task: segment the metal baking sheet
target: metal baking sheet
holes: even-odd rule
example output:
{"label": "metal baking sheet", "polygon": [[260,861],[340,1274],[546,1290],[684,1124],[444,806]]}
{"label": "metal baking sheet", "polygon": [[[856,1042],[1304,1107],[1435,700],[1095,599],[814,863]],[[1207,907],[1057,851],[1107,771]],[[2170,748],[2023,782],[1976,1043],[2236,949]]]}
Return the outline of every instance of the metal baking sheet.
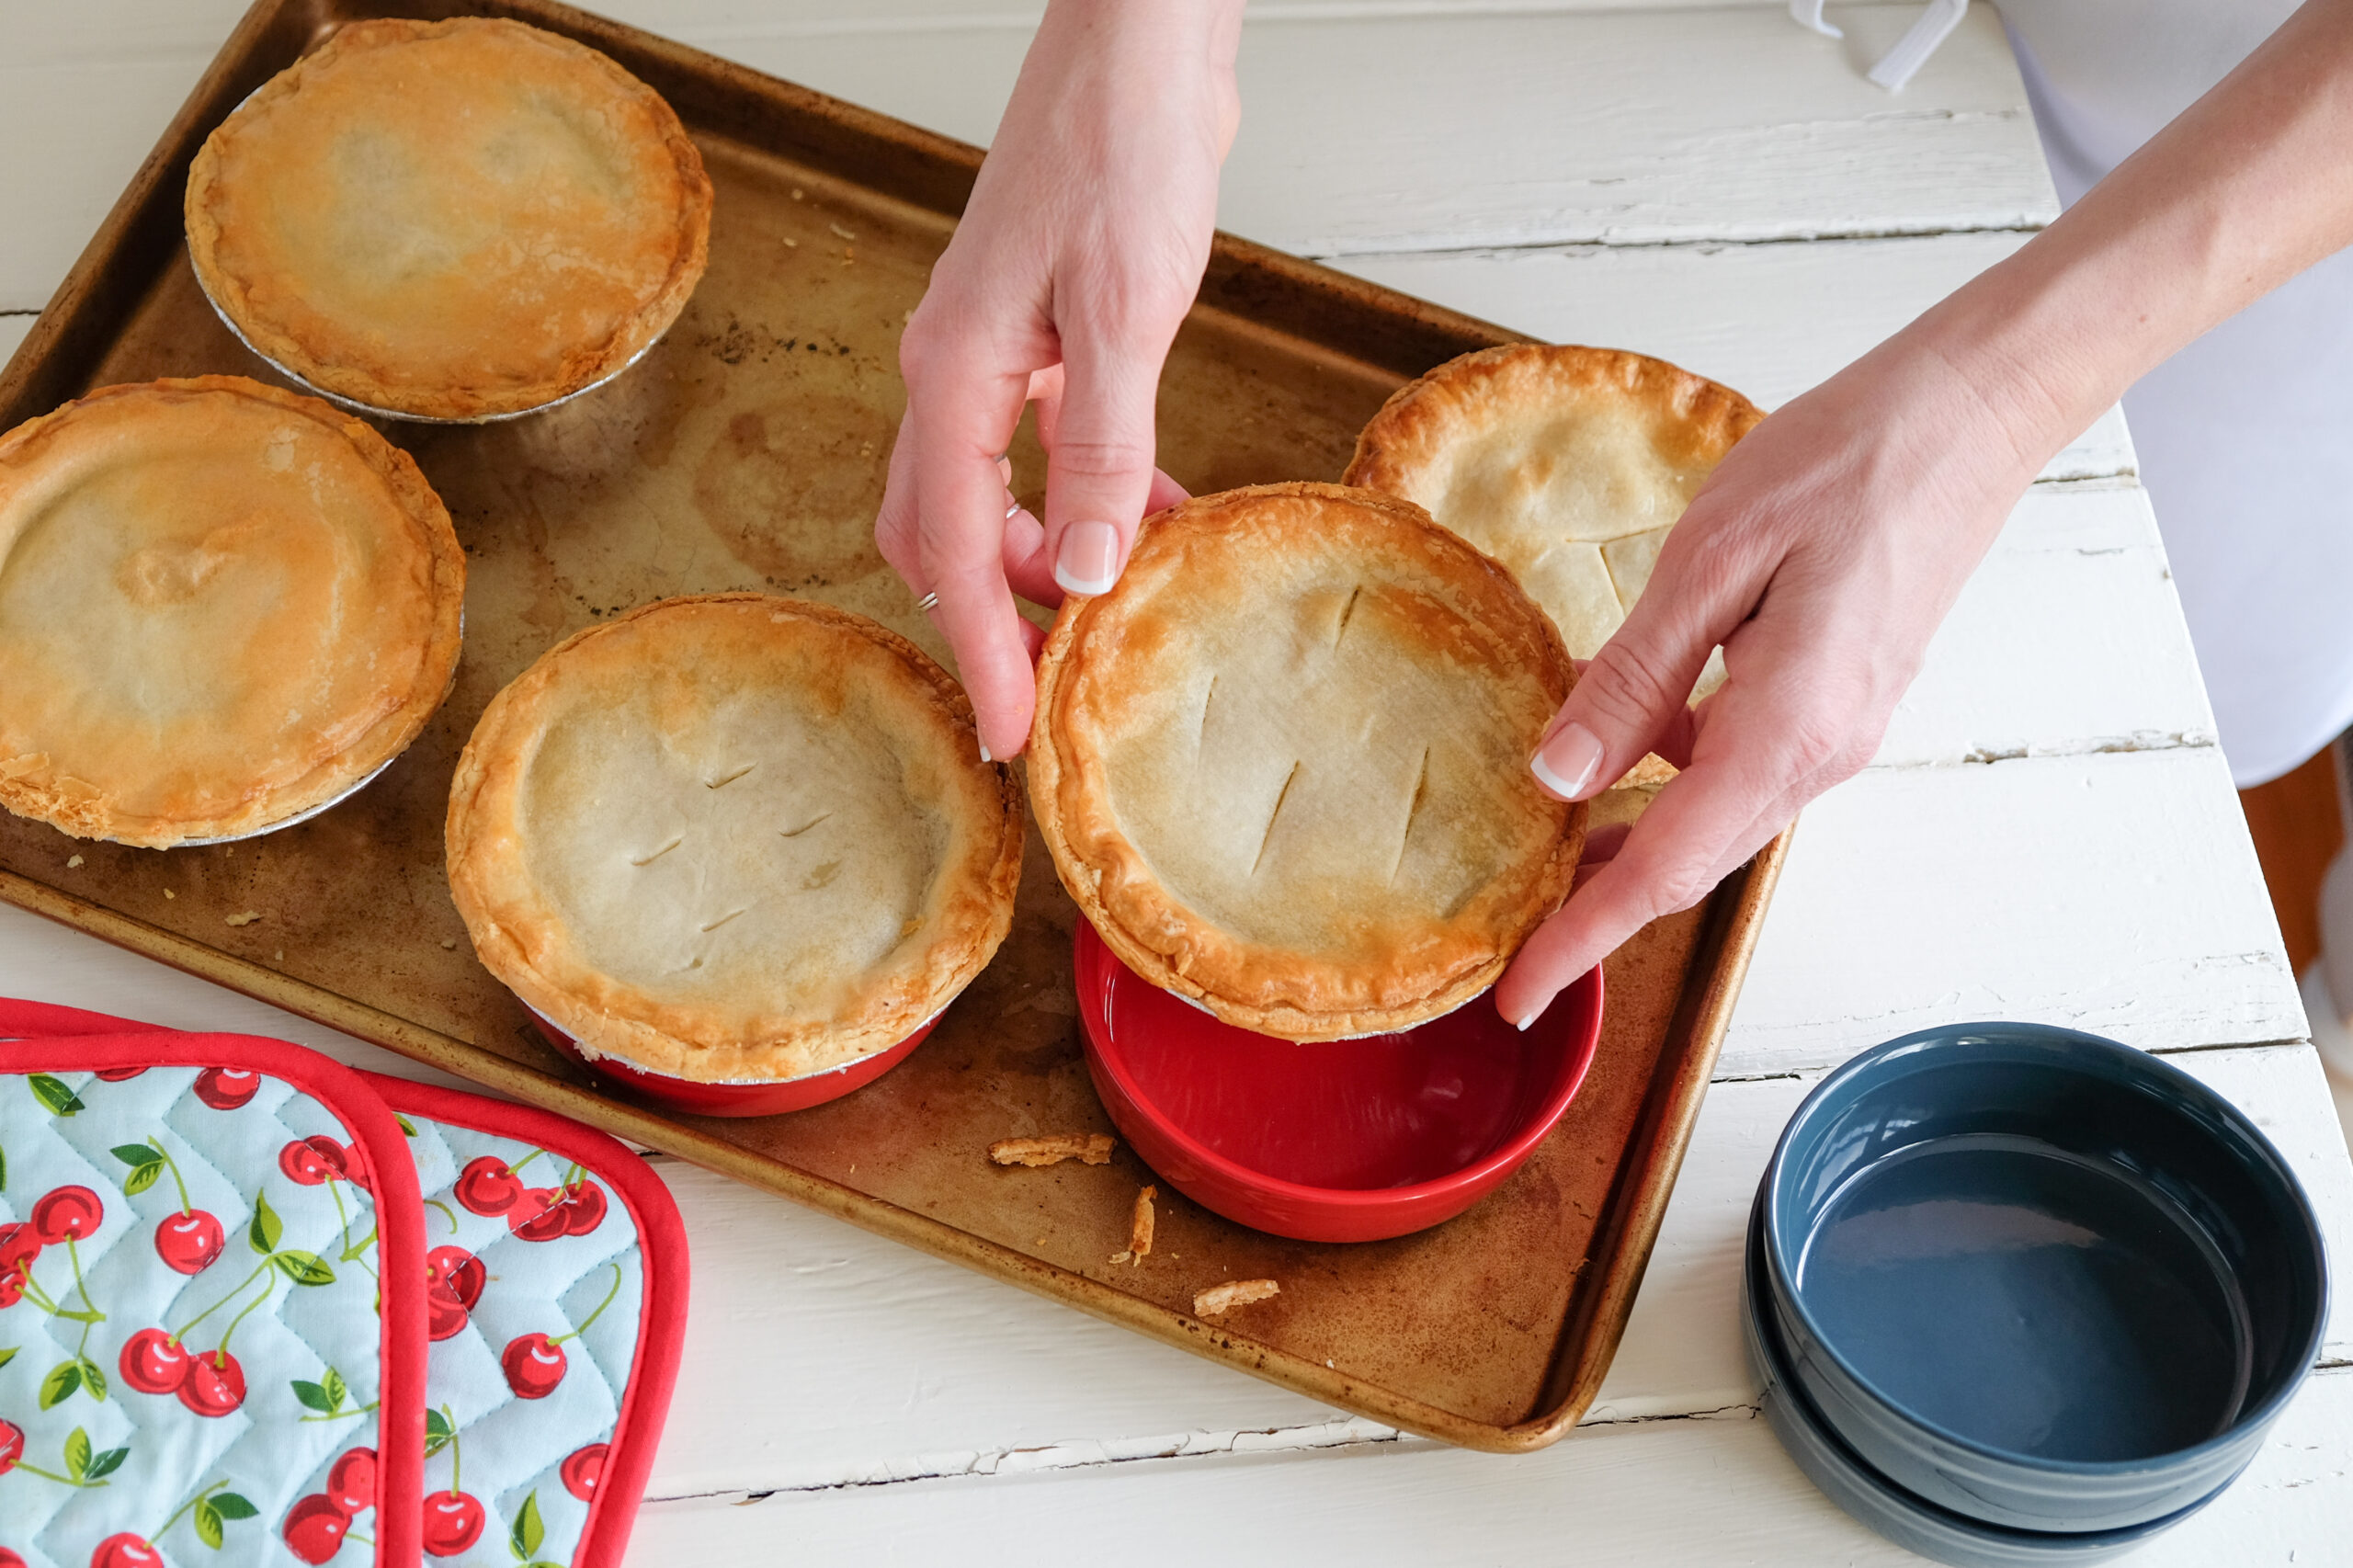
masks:
{"label": "metal baking sheet", "polygon": [[[0,429],[106,383],[219,371],[277,379],[218,320],[193,279],[181,234],[180,193],[197,145],[243,96],[348,21],[371,15],[506,14],[601,48],[669,97],[701,147],[717,190],[710,270],[678,324],[626,375],[535,417],[477,426],[386,423],[447,501],[469,556],[468,639],[453,694],[421,739],[369,788],[315,819],[253,841],[159,852],[75,841],[40,824],[0,816],[0,897],[243,992],[1374,1420],[1486,1450],[1529,1450],[1561,1437],[1594,1397],[1624,1325],[1778,870],[1786,835],[1694,910],[1651,926],[1608,962],[1608,1017],[1597,1062],[1558,1131],[1506,1186],[1459,1220],[1409,1239],[1348,1247],[1293,1243],[1245,1230],[1164,1195],[1156,1249],[1140,1268],[1113,1264],[1143,1170],[1123,1149],[1108,1165],[998,1170],[983,1151],[1009,1134],[1109,1129],[1082,1065],[1069,946],[1075,916],[1033,831],[1015,929],[999,956],[904,1065],[842,1102],[782,1118],[727,1121],[662,1114],[605,1089],[553,1052],[471,953],[442,875],[442,811],[454,758],[488,699],[552,642],[637,604],[679,593],[752,588],[815,597],[875,616],[944,658],[946,649],[875,551],[870,532],[902,403],[896,342],[978,169],[978,151],[617,24],[541,0],[476,6],[263,0],[247,15],[0,379]],[[1394,386],[1449,357],[1515,335],[1244,242],[1222,236],[1160,392],[1161,462],[1193,490],[1340,473],[1358,429]],[[1195,1290],[1255,1276],[1279,1278],[1282,1294],[1218,1324],[1190,1315]],[[1035,505],[1044,462],[1026,432],[1013,450],[1016,492]],[[1621,792],[1606,811],[1627,815],[1643,798]]]}

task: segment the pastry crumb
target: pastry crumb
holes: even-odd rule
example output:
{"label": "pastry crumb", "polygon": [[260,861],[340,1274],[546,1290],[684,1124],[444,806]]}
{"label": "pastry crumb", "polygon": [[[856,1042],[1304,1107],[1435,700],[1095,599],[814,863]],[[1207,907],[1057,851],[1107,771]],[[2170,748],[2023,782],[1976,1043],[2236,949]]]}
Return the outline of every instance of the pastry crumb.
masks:
{"label": "pastry crumb", "polygon": [[854,244],[858,236],[838,223],[828,223],[829,231],[837,237]]}
{"label": "pastry crumb", "polygon": [[786,236],[781,243],[787,249],[798,249],[798,241]]}
{"label": "pastry crumb", "polygon": [[77,869],[85,864],[85,858],[78,853],[70,857],[66,863],[67,869]]}
{"label": "pastry crumb", "polygon": [[1137,1261],[1131,1251],[1124,1250],[1109,1256],[1108,1262],[1112,1265],[1130,1264]]}
{"label": "pastry crumb", "polygon": [[173,890],[166,888],[164,892],[164,895],[166,900],[176,900],[176,894]]}
{"label": "pastry crumb", "polygon": [[1266,1300],[1279,1293],[1279,1284],[1272,1279],[1257,1279],[1232,1281],[1212,1287],[1197,1293],[1193,1299],[1196,1315],[1208,1316],[1221,1315],[1235,1307]]}
{"label": "pastry crumb", "polygon": [[801,201],[804,199],[805,193],[801,187],[794,187],[790,194],[791,199],[795,201]]}
{"label": "pastry crumb", "polygon": [[443,950],[453,950],[456,945],[456,939],[452,937],[446,937],[441,940],[439,945]]}
{"label": "pastry crumb", "polygon": [[1156,1185],[1146,1185],[1138,1190],[1132,1210],[1131,1234],[1128,1251],[1132,1260],[1140,1266],[1141,1260],[1152,1252],[1155,1227],[1154,1202],[1157,1191]]}
{"label": "pastry crumb", "polygon": [[274,951],[273,956],[273,961],[283,961],[285,954],[283,949],[278,949]]}
{"label": "pastry crumb", "polygon": [[262,911],[248,910],[230,915],[224,917],[224,925],[233,927],[241,927],[259,921],[265,917]]}
{"label": "pastry crumb", "polygon": [[1049,1166],[1074,1157],[1092,1166],[1107,1163],[1118,1142],[1109,1135],[1098,1133],[1069,1133],[1045,1136],[1005,1139],[992,1143],[987,1150],[990,1160],[1002,1165]]}

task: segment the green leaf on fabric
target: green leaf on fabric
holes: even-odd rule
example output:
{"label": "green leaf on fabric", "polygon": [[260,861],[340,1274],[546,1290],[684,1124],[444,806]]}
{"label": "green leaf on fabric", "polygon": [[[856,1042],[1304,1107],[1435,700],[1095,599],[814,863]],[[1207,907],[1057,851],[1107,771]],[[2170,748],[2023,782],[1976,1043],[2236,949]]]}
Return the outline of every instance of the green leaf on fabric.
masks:
{"label": "green leaf on fabric", "polygon": [[6,1183],[6,1169],[5,1150],[0,1150],[0,1191],[5,1191]]}
{"label": "green leaf on fabric", "polygon": [[124,1191],[127,1196],[137,1196],[153,1186],[164,1171],[163,1162],[159,1159],[134,1168],[124,1182]]}
{"label": "green leaf on fabric", "polygon": [[395,1112],[395,1118],[405,1137],[415,1138],[419,1136],[416,1127],[404,1115]]}
{"label": "green leaf on fabric", "polygon": [[143,1143],[131,1143],[113,1147],[110,1152],[117,1159],[132,1167],[161,1163],[162,1156],[159,1151],[152,1145]]}
{"label": "green leaf on fabric", "polygon": [[40,1408],[46,1411],[69,1397],[81,1387],[82,1363],[78,1360],[68,1360],[59,1364],[43,1379],[39,1398]]}
{"label": "green leaf on fabric", "polygon": [[0,1368],[4,1368],[17,1356],[19,1347],[0,1348]]}
{"label": "green leaf on fabric", "polygon": [[313,1253],[293,1249],[275,1253],[273,1260],[278,1269],[297,1285],[313,1287],[332,1284],[335,1277],[330,1266]]}
{"label": "green leaf on fabric", "polygon": [[223,1544],[223,1530],[222,1516],[214,1503],[208,1499],[198,1503],[193,1513],[192,1523],[196,1533],[200,1540],[210,1548],[218,1551]]}
{"label": "green leaf on fabric", "polygon": [[266,1256],[274,1251],[282,1233],[282,1222],[269,1205],[265,1194],[256,1192],[254,1216],[249,1228],[249,1242],[254,1251]]}
{"label": "green leaf on fabric", "polygon": [[102,1403],[107,1399],[108,1381],[99,1365],[85,1358],[80,1363],[82,1382],[95,1399]]}
{"label": "green leaf on fabric", "polygon": [[337,1369],[330,1365],[321,1381],[321,1385],[330,1403],[330,1408],[339,1408],[348,1394],[347,1385]]}
{"label": "green leaf on fabric", "polygon": [[294,1395],[305,1407],[324,1415],[334,1414],[337,1402],[332,1400],[320,1383],[301,1380],[292,1380],[290,1385]]}
{"label": "green leaf on fabric", "polygon": [[47,1074],[31,1074],[28,1079],[28,1085],[37,1100],[55,1117],[70,1117],[86,1108],[74,1092],[61,1080]]}
{"label": "green leaf on fabric", "polygon": [[119,1468],[127,1459],[131,1450],[127,1445],[96,1453],[90,1460],[85,1476],[86,1481],[96,1482],[102,1479]]}
{"label": "green leaf on fabric", "polygon": [[447,1417],[438,1409],[426,1411],[425,1457],[430,1459],[450,1444],[453,1437],[453,1430]]}
{"label": "green leaf on fabric", "polygon": [[85,1429],[77,1426],[65,1439],[63,1451],[64,1463],[68,1475],[77,1483],[84,1479],[89,1468],[93,1452],[92,1444]]}
{"label": "green leaf on fabric", "polygon": [[209,1500],[216,1512],[225,1520],[240,1520],[256,1517],[259,1511],[255,1505],[240,1494],[230,1492],[222,1492]]}
{"label": "green leaf on fabric", "polygon": [[519,1561],[527,1562],[535,1557],[543,1539],[543,1526],[536,1502],[536,1490],[528,1494],[515,1519],[510,1539],[510,1549]]}

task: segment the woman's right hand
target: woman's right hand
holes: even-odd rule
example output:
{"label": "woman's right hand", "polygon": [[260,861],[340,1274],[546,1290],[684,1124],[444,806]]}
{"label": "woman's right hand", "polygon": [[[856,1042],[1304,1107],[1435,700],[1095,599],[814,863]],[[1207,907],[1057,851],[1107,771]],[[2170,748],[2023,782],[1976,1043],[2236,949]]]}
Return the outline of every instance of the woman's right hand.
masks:
{"label": "woman's right hand", "polygon": [[[1026,744],[1035,699],[1031,661],[1039,634],[1015,610],[1014,595],[1051,606],[1066,592],[1102,593],[1119,577],[1141,517],[1184,494],[1154,468],[1154,403],[1161,366],[1201,281],[1214,225],[1218,172],[1239,119],[1234,72],[1241,0],[1052,0],[961,223],[902,339],[901,362],[909,395],[877,525],[878,546],[916,595],[937,595],[933,615],[949,642],[972,704],[983,755],[1007,758]],[[1027,403],[1035,400],[1049,467],[1043,519],[1011,507],[1000,462]]]}

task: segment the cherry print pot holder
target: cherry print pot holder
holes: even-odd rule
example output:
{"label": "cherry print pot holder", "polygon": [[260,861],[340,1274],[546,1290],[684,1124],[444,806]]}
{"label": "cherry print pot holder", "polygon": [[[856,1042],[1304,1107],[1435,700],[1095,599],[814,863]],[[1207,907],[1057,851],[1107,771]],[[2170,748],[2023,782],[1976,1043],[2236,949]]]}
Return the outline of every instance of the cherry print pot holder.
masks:
{"label": "cherry print pot holder", "polygon": [[684,1233],[666,1187],[621,1143],[538,1109],[350,1070],[301,1047],[245,1036],[181,1034],[64,1008],[0,1000],[0,1568],[447,1562],[509,1568],[617,1568],[653,1461],[684,1337],[688,1274]]}

